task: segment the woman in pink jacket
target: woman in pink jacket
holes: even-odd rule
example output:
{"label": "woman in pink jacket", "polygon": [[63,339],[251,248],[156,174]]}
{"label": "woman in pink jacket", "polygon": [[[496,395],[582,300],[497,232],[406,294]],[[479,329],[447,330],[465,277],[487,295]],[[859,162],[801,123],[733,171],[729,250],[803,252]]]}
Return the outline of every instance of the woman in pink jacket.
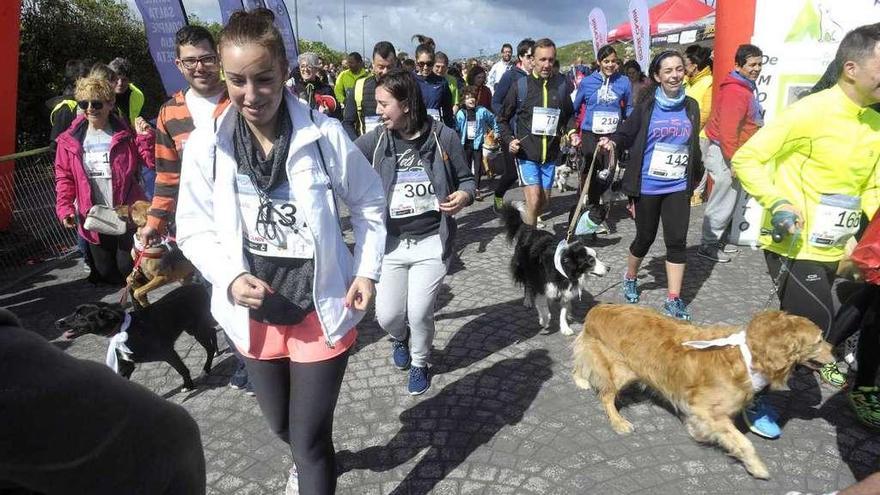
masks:
{"label": "woman in pink jacket", "polygon": [[133,263],[130,254],[133,230],[117,236],[104,234],[84,229],[83,224],[92,205],[101,204],[117,208],[146,198],[136,176],[143,160],[150,169],[154,167],[154,133],[143,119],[136,120],[137,135],[112,112],[116,96],[108,82],[100,78],[86,77],[77,81],[75,97],[83,114],[75,119],[69,129],[56,138],[57,146],[55,165],[56,193],[56,214],[66,228],[78,228],[79,235],[88,242],[92,261],[90,281],[124,286],[126,276],[132,271]]}

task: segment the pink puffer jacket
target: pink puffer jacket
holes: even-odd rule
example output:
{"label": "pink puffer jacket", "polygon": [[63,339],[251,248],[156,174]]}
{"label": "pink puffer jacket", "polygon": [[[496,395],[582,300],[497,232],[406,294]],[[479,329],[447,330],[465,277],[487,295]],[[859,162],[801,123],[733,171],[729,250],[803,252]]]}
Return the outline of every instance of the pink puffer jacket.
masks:
{"label": "pink puffer jacket", "polygon": [[[70,128],[56,138],[57,146],[55,163],[56,199],[56,214],[61,221],[70,214],[78,215],[80,235],[92,244],[99,244],[98,233],[84,230],[81,226],[89,210],[92,206],[91,188],[84,168],[82,143],[88,126],[85,116],[79,116],[73,122]],[[130,205],[136,201],[146,199],[143,191],[137,180],[139,170],[142,162],[152,169],[155,165],[154,154],[155,135],[152,131],[144,135],[134,133],[130,128],[115,117],[111,115],[111,124],[114,130],[111,140],[110,155],[113,196],[113,206]]]}

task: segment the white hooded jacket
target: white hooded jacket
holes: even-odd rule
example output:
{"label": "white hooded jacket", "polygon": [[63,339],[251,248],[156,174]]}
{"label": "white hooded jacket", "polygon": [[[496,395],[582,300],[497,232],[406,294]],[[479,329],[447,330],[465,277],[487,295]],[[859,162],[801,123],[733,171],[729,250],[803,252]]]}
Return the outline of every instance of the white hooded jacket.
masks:
{"label": "white hooded jacket", "polygon": [[[294,128],[287,160],[287,178],[312,234],[315,248],[314,303],[328,346],[332,346],[362,319],[364,312],[344,307],[345,296],[354,277],[359,275],[378,282],[384,250],[386,232],[384,218],[386,204],[381,180],[362,153],[349,139],[340,123],[317,112],[310,115],[309,107],[286,94],[281,108],[287,107]],[[176,216],[178,243],[183,252],[214,287],[211,304],[212,315],[240,349],[249,349],[249,309],[232,303],[228,290],[234,279],[249,270],[243,250],[241,213],[237,203],[236,182],[237,164],[234,157],[232,136],[236,123],[236,110],[231,105],[215,122],[216,133],[208,125],[197,128],[189,137],[183,159]],[[349,207],[355,242],[354,253],[350,252],[343,239],[333,197],[335,191],[337,197]],[[327,175],[322,168],[317,144],[320,138]]]}

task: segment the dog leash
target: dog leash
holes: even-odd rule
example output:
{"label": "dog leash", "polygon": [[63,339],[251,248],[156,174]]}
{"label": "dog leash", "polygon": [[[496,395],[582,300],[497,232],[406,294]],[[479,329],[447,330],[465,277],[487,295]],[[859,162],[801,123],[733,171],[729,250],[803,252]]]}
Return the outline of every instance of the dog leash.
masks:
{"label": "dog leash", "polygon": [[[597,145],[595,148],[585,181],[574,212],[568,227],[565,240],[566,244],[569,242],[575,230],[582,211],[584,206],[584,201],[589,191],[592,176],[597,158],[601,147]],[[609,151],[612,167],[615,163],[614,145],[611,141],[612,149]]]}

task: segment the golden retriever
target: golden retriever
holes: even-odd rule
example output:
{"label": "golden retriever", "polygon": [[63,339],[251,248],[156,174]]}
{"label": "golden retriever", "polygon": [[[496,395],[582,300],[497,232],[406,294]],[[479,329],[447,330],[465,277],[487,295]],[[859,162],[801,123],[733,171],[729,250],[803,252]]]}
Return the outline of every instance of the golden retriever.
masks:
{"label": "golden retriever", "polygon": [[[732,456],[744,463],[749,473],[758,478],[769,478],[769,472],[750,442],[736,427],[731,418],[749,404],[754,395],[751,379],[739,348],[735,346],[711,347],[703,350],[681,345],[686,341],[719,339],[740,332],[742,328],[720,325],[703,327],[670,318],[643,306],[605,304],[594,307],[588,314],[583,329],[574,342],[574,381],[580,388],[596,390],[614,430],[620,433],[630,433],[634,426],[620,414],[615,404],[616,394],[630,383],[639,381],[658,391],[684,415],[688,433],[698,442],[716,442]],[[830,345],[822,339],[820,329],[806,318],[790,315],[780,311],[764,311],[755,316],[746,328],[746,342],[752,354],[752,370],[763,374],[771,388],[782,388],[795,364],[834,362]]]}

